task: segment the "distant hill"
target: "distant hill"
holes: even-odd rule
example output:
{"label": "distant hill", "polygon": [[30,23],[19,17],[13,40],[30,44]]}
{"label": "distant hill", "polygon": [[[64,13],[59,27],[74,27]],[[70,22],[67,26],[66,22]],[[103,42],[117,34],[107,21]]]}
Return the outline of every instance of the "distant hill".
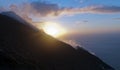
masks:
{"label": "distant hill", "polygon": [[14,13],[12,12],[5,12],[0,14],[0,70],[39,70],[114,70],[113,68],[105,63],[97,57],[93,55],[84,49],[79,47],[78,48],[77,50],[75,49],[71,46],[52,37],[39,30],[28,23],[20,17]]}

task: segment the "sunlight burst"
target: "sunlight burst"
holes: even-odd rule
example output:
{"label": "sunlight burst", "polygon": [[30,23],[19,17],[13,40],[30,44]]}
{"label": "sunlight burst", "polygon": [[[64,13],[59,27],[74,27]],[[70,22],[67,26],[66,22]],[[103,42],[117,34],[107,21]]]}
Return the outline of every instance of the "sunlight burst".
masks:
{"label": "sunlight burst", "polygon": [[50,22],[46,22],[43,27],[43,29],[45,32],[46,33],[54,37],[59,37],[65,34],[66,32],[66,30],[61,26],[57,23]]}

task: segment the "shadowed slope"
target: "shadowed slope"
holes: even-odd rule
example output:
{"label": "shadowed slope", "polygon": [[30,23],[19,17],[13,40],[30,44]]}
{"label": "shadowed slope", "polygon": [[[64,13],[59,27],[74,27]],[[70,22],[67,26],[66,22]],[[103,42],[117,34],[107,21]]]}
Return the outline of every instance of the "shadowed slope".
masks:
{"label": "shadowed slope", "polygon": [[[7,12],[7,16],[6,13],[0,14],[0,53],[1,60],[0,58],[0,64],[1,68],[3,66],[10,68],[20,69],[23,68],[30,70],[30,69],[33,70],[37,69],[40,70],[114,70],[114,69],[103,62],[100,59],[93,55],[81,48],[78,48],[78,50],[76,50],[69,45],[62,42],[46,34],[42,31],[38,30],[32,26],[30,25],[21,18],[14,13],[12,12]],[[13,17],[8,17],[9,13],[12,13]],[[18,19],[19,17],[19,21]]]}

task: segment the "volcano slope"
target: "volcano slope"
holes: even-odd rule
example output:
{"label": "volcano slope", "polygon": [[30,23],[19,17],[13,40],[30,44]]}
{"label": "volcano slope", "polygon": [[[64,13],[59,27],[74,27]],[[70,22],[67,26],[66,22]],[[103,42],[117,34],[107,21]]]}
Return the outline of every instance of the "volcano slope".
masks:
{"label": "volcano slope", "polygon": [[0,14],[0,70],[114,70],[113,68],[105,63],[100,59],[94,55],[93,55],[84,49],[80,47],[79,46],[77,50],[71,46],[52,37],[44,33],[43,31],[39,30],[33,26],[28,23],[20,17],[14,13],[12,12],[4,12]]}

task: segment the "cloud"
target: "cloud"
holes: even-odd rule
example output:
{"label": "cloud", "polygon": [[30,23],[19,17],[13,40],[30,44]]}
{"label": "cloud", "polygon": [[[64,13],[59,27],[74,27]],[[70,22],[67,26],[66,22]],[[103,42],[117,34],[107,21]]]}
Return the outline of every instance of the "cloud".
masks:
{"label": "cloud", "polygon": [[[14,12],[29,22],[32,22],[31,14],[35,14],[32,8],[31,7],[30,3],[23,3],[19,5],[13,4],[9,6],[9,11],[13,11]],[[37,13],[36,12],[36,14],[37,14]]]}
{"label": "cloud", "polygon": [[112,18],[115,20],[120,20],[120,18]]}
{"label": "cloud", "polygon": [[32,2],[31,5],[32,9],[34,9],[38,14],[39,12],[39,15],[43,16],[47,16],[51,15],[55,16],[59,15],[59,11],[62,9],[56,4],[51,4],[43,2]]}
{"label": "cloud", "polygon": [[81,20],[75,22],[76,26],[81,25],[79,24],[84,24],[90,22],[88,20],[84,20],[80,21]]}
{"label": "cloud", "polygon": [[36,16],[40,16],[44,17],[49,16],[53,16],[68,15],[80,14],[85,13],[92,13],[92,14],[96,13],[94,14],[98,13],[96,14],[101,13],[107,14],[105,13],[109,14],[107,13],[120,13],[120,7],[118,6],[111,6],[97,5],[89,6],[81,8],[65,8],[67,7],[62,8],[56,4],[52,4],[44,2],[34,2],[30,3],[25,3],[18,7],[22,7],[20,8],[16,8],[19,6],[15,5],[11,5],[10,8],[12,10],[18,12],[19,9],[20,12],[24,12],[21,14],[25,14],[23,13],[28,14],[32,14]]}
{"label": "cloud", "polygon": [[3,7],[0,7],[0,13],[5,11],[7,10]]}
{"label": "cloud", "polygon": [[116,6],[108,6],[100,5],[98,6],[92,6],[84,8],[83,10],[89,13],[120,13],[120,7]]}
{"label": "cloud", "polygon": [[75,1],[80,3],[81,4],[87,2],[89,0],[75,0]]}
{"label": "cloud", "polygon": [[68,15],[72,15],[85,13],[100,14],[104,14],[102,13],[106,14],[110,13],[108,14],[113,13],[120,13],[120,7],[116,6],[111,6],[97,5],[89,6],[81,8],[65,8],[67,7],[63,8],[60,7],[56,4],[52,4],[41,2],[43,3],[39,2],[35,2],[31,3],[31,8],[35,11],[37,11],[35,12],[39,14],[37,15],[44,16],[53,16]]}
{"label": "cloud", "polygon": [[[52,3],[37,1],[39,2],[25,3],[18,5],[13,4],[9,6],[9,10],[12,11],[13,11],[20,15],[21,16],[26,18],[27,19],[32,16],[33,18],[33,16],[36,17],[46,17],[50,16],[50,17],[56,16],[69,15],[67,16],[71,15],[80,14],[86,13],[97,14],[109,14],[107,13],[111,14],[111,13],[113,14],[120,13],[120,7],[118,6],[112,6],[98,5],[88,6],[80,8],[75,8],[61,7],[56,4],[50,4]],[[0,9],[1,11],[2,9],[2,11],[6,9],[3,7],[1,8]]]}
{"label": "cloud", "polygon": [[87,23],[89,21],[87,20],[83,20],[84,23]]}
{"label": "cloud", "polygon": [[81,8],[76,8],[66,9],[66,13],[73,14],[77,14],[86,13],[99,14],[104,14],[102,13],[106,14],[110,13],[108,14],[113,13],[120,13],[120,7],[116,6],[111,6],[97,5],[93,6],[95,5],[91,6],[89,6]]}
{"label": "cloud", "polygon": [[60,40],[70,45],[74,48],[77,48],[78,46],[81,47],[83,47],[74,40]]}

